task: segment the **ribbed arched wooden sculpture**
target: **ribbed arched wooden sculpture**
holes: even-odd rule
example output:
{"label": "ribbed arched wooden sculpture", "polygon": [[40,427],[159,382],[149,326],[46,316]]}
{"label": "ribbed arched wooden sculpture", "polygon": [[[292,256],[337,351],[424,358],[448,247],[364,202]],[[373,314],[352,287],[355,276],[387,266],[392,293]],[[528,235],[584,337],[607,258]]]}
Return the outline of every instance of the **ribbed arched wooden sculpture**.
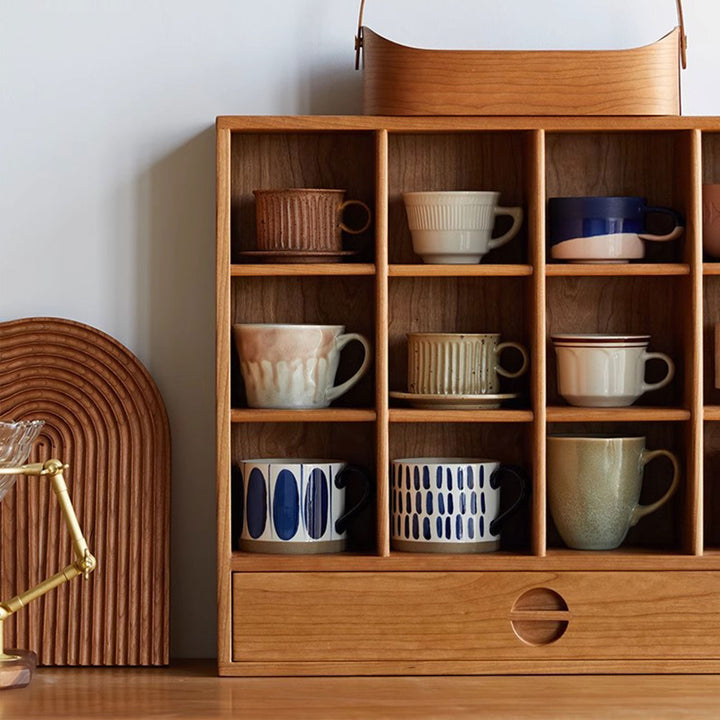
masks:
{"label": "ribbed arched wooden sculpture", "polygon": [[[29,462],[57,457],[70,465],[66,476],[72,501],[99,568],[88,582],[78,581],[64,585],[17,613],[6,631],[6,646],[34,649],[42,665],[160,665],[169,662],[169,510],[170,442],[166,410],[156,386],[146,369],[128,349],[106,334],[88,326],[63,319],[35,318],[0,323],[0,420],[42,419],[46,422]],[[64,567],[73,554],[64,527],[45,478],[20,478],[0,506],[0,598],[10,597]]]}

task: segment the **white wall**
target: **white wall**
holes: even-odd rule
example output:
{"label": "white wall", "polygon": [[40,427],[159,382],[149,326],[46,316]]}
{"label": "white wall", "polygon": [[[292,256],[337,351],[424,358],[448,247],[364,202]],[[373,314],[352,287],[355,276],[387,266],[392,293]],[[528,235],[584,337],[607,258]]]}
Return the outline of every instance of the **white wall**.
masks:
{"label": "white wall", "polygon": [[[219,114],[359,113],[360,74],[351,69],[358,0],[0,0],[0,320],[41,315],[67,317],[98,327],[130,347],[153,373],[167,405],[173,434],[172,543],[172,653],[176,656],[214,656],[215,648],[214,315],[214,117]],[[396,40],[439,47],[510,48],[622,47],[650,43],[675,25],[674,2],[665,0],[368,0],[366,24]],[[720,10],[718,0],[686,0],[690,68],[683,74],[684,114],[720,114],[720,96],[716,93],[720,54],[716,39]],[[49,294],[42,278],[62,278],[62,293]]]}

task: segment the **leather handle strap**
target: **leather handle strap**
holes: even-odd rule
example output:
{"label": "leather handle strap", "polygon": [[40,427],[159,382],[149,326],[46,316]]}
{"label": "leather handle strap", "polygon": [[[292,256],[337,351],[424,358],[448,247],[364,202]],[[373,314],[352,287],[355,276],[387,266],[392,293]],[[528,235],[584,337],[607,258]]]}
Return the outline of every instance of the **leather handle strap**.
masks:
{"label": "leather handle strap", "polygon": [[360,55],[363,42],[363,15],[365,3],[365,0],[361,0],[358,22],[358,30],[355,39],[355,50],[356,54],[355,61],[355,69],[358,70],[360,63]]}
{"label": "leather handle strap", "polygon": [[[687,37],[685,32],[684,17],[683,15],[682,0],[676,0],[678,19],[680,31],[680,36],[679,40],[680,48],[680,55],[681,65],[684,70],[687,66]],[[362,8],[361,10],[361,17],[362,15]]]}

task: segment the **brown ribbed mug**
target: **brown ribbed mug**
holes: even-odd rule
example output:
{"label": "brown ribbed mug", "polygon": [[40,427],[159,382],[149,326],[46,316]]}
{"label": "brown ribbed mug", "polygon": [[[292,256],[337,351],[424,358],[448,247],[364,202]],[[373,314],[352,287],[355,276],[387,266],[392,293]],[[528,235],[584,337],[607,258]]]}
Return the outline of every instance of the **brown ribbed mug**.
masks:
{"label": "brown ribbed mug", "polygon": [[[280,190],[255,190],[257,229],[257,249],[263,251],[303,251],[342,252],[342,233],[359,234],[367,230],[371,222],[371,212],[366,204],[358,200],[345,200],[346,189],[284,189]],[[359,228],[351,228],[342,221],[344,210],[353,205],[362,207],[367,214],[366,222]]]}

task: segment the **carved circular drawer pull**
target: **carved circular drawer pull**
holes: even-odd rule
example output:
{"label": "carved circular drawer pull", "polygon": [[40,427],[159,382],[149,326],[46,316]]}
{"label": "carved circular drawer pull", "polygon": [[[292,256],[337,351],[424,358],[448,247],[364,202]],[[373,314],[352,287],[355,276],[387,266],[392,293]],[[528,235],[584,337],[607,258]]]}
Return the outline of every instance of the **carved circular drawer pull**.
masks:
{"label": "carved circular drawer pull", "polygon": [[570,618],[570,614],[566,601],[556,592],[547,588],[534,588],[521,595],[515,602],[511,611],[511,623],[513,630],[519,639],[527,644],[535,646],[547,645],[560,639],[567,629]]}

